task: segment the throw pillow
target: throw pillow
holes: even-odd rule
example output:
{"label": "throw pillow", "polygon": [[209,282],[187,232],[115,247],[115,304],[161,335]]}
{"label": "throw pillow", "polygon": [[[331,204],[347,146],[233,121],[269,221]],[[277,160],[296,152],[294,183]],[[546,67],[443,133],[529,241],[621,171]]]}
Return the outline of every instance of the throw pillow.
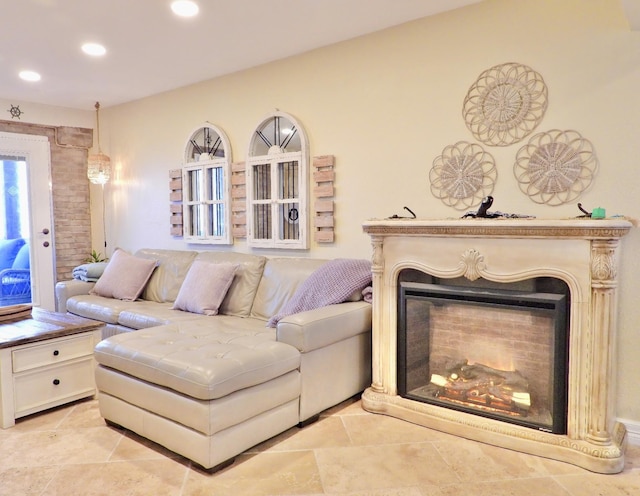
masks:
{"label": "throw pillow", "polygon": [[328,262],[317,269],[298,287],[290,300],[285,303],[280,311],[269,319],[267,326],[275,327],[282,318],[292,314],[346,301],[352,296],[355,291],[361,291],[372,282],[371,262],[363,259],[337,259]]}
{"label": "throw pillow", "polygon": [[11,268],[14,269],[30,269],[30,244],[25,243],[19,250],[15,258]]}
{"label": "throw pillow", "polygon": [[16,257],[20,249],[25,243],[24,239],[20,238],[16,238],[14,239],[0,240],[0,269],[6,269],[11,268]]}
{"label": "throw pillow", "polygon": [[230,263],[210,263],[200,260],[195,260],[190,267],[173,306],[175,309],[212,316],[217,314],[220,306],[234,278],[238,265]]}
{"label": "throw pillow", "polygon": [[156,260],[145,259],[134,256],[121,249],[116,249],[104,270],[103,274],[98,280],[90,293],[106,297],[129,301],[133,301],[137,299],[143,290],[157,264]]}

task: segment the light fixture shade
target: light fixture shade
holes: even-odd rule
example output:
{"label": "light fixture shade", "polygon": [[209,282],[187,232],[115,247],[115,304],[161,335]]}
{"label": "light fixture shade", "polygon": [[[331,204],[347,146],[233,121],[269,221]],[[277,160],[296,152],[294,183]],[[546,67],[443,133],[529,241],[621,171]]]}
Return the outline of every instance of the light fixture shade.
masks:
{"label": "light fixture shade", "polygon": [[100,148],[100,130],[99,113],[100,105],[97,101],[95,105],[96,113],[96,135],[98,152],[95,154],[89,154],[88,159],[87,176],[91,183],[95,184],[104,185],[109,181],[111,173],[111,168],[110,159],[107,155],[103,154]]}
{"label": "light fixture shade", "polygon": [[90,154],[88,157],[88,170],[87,174],[91,183],[95,184],[104,185],[110,180],[111,170],[110,158],[100,151],[96,154]]}

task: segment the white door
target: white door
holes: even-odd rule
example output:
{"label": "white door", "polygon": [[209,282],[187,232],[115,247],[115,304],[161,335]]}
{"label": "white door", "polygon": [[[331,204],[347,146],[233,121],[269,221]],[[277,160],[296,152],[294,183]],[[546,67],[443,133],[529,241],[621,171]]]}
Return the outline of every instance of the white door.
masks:
{"label": "white door", "polygon": [[28,239],[30,246],[31,290],[32,305],[53,311],[55,310],[55,259],[52,206],[50,158],[50,148],[48,139],[44,136],[28,135],[13,133],[0,132],[0,160],[4,159],[13,160],[24,164],[26,168],[26,184],[28,192],[28,222],[29,226]]}

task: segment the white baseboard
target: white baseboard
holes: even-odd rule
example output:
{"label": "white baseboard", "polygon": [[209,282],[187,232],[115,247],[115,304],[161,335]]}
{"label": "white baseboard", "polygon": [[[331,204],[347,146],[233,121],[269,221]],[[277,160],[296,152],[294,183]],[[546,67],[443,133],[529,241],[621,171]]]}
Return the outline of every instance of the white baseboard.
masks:
{"label": "white baseboard", "polygon": [[628,443],[634,445],[640,446],[640,422],[623,419],[616,419],[625,425],[627,432]]}

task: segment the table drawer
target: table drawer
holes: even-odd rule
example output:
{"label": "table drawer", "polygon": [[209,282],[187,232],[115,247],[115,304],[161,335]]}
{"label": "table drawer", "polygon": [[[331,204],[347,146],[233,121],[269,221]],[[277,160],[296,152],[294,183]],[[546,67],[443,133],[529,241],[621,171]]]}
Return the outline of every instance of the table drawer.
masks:
{"label": "table drawer", "polygon": [[14,397],[16,418],[34,412],[72,400],[95,394],[94,365],[93,357],[82,359],[67,362],[40,370],[29,372],[14,376]]}
{"label": "table drawer", "polygon": [[12,353],[13,372],[17,373],[35,368],[54,364],[81,357],[92,356],[94,345],[93,335],[90,333],[84,333],[76,336],[54,339],[43,342],[39,344],[28,345],[15,349]]}

